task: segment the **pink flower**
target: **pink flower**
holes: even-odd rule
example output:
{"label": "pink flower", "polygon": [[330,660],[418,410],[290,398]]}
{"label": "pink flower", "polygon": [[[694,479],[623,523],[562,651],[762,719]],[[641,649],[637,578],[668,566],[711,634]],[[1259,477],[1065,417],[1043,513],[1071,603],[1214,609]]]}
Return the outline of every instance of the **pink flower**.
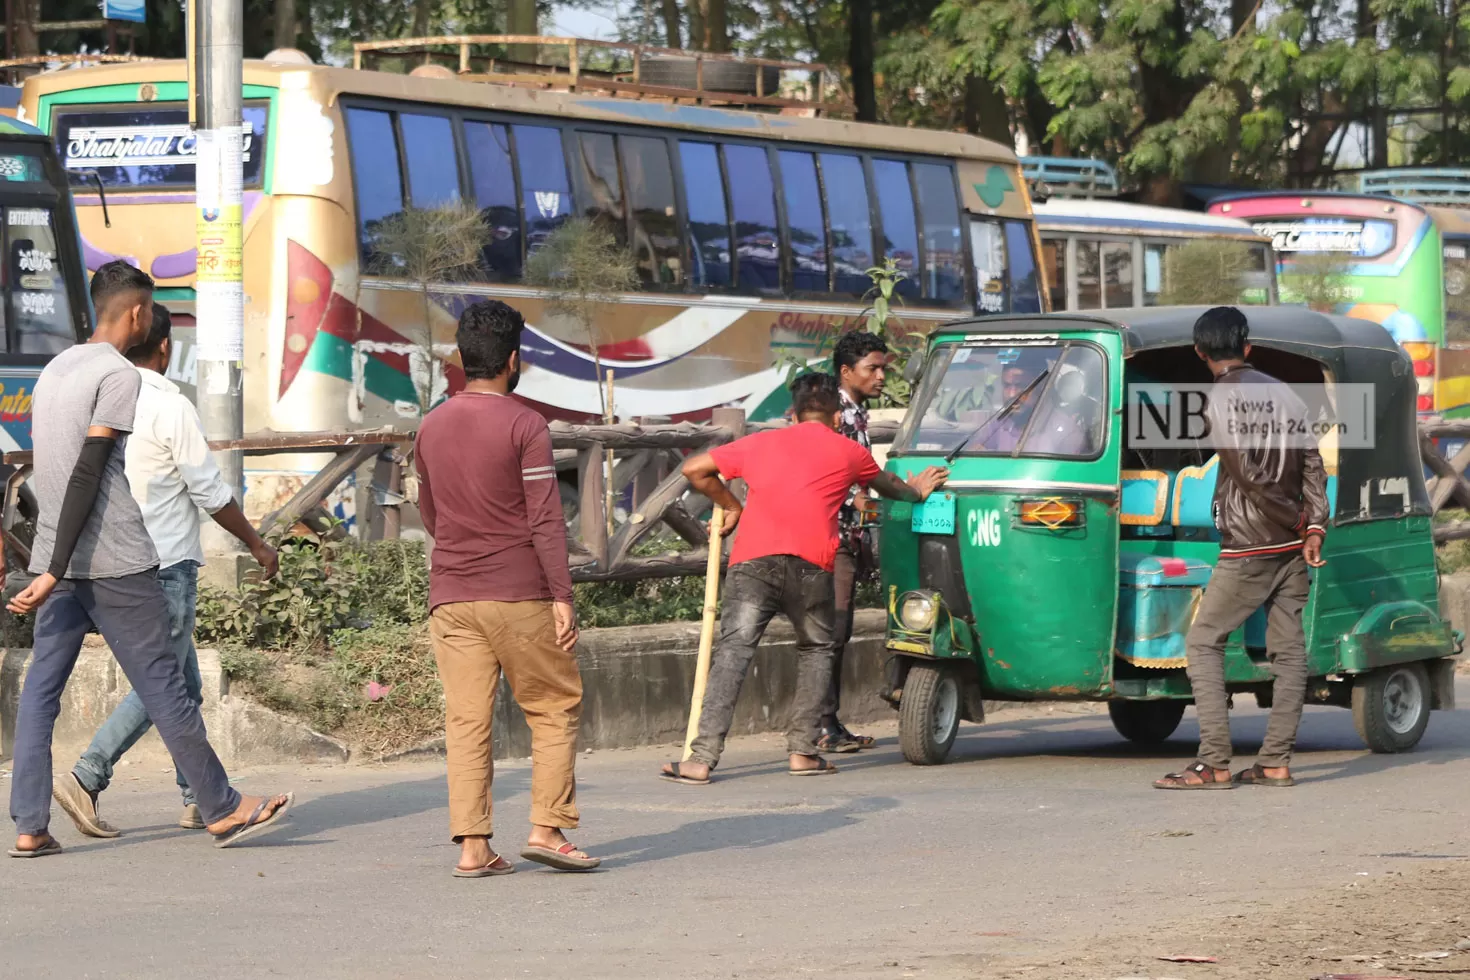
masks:
{"label": "pink flower", "polygon": [[384,685],[375,681],[367,684],[365,690],[365,694],[369,701],[376,702],[384,698],[392,689],[392,685]]}

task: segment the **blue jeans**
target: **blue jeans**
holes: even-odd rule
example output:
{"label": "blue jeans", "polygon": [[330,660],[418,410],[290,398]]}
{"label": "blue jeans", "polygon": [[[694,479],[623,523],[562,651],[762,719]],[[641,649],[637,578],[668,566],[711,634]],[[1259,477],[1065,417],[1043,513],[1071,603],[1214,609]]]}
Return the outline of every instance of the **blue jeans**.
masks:
{"label": "blue jeans", "polygon": [[191,699],[178,658],[170,645],[168,603],[154,571],[112,579],[60,581],[37,614],[32,662],[24,683],[15,728],[10,811],[20,834],[39,835],[48,831],[52,787],[52,735],[64,690],[88,632],[97,628],[140,697],[148,717],[154,722],[180,773],[196,793],[202,818],[207,824],[224,820],[239,806],[240,798],[208,740],[199,706]]}
{"label": "blue jeans", "polygon": [[[101,793],[110,784],[116,764],[153,725],[135,689],[129,693],[100,728],[72,771],[82,786],[92,793]],[[185,561],[159,570],[157,578],[167,601],[169,620],[169,646],[183,671],[185,685],[189,698],[196,704],[202,703],[202,682],[193,638],[197,599],[198,566],[193,561]],[[186,805],[197,802],[181,770],[176,768],[177,782]]]}

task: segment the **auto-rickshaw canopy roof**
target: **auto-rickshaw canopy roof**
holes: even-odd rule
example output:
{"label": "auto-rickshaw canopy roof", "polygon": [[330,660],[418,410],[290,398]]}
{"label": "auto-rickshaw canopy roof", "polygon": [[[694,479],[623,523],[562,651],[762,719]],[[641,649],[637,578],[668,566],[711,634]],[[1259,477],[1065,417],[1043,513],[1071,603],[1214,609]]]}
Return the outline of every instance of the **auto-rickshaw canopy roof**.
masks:
{"label": "auto-rickshaw canopy roof", "polygon": [[[1429,512],[1417,428],[1417,388],[1410,357],[1380,324],[1354,318],[1324,315],[1299,306],[1245,307],[1251,345],[1308,358],[1320,364],[1336,384],[1370,384],[1374,386],[1374,440],[1369,448],[1340,448],[1337,522]],[[984,317],[942,324],[935,336],[1054,334],[1064,331],[1111,330],[1122,333],[1126,357],[1147,351],[1193,347],[1193,324],[1207,307],[1153,307],[1078,313]]]}

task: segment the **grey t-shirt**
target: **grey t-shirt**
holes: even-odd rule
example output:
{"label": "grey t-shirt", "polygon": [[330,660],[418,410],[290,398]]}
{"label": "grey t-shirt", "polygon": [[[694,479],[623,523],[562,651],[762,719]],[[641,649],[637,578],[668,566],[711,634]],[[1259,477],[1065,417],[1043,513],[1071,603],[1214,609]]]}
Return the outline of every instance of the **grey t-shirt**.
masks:
{"label": "grey t-shirt", "polygon": [[[89,427],[104,426],[126,434],[132,431],[142,376],[110,343],[89,343],[69,348],[48,363],[36,384],[33,405],[34,487],[40,509],[30,567],[32,574],[46,573],[50,565],[63,501]],[[159,560],[125,476],[125,435],[118,439],[102,476],[96,503],[74,550],[66,577],[76,579],[117,578],[151,569]]]}

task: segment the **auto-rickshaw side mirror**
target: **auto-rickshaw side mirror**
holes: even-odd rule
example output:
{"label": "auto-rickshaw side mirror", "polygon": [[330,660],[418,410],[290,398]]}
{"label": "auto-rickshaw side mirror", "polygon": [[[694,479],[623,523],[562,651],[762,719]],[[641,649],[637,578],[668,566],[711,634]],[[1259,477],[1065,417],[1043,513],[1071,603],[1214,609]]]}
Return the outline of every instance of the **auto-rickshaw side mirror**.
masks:
{"label": "auto-rickshaw side mirror", "polygon": [[921,376],[925,362],[926,351],[921,348],[912,353],[907,360],[902,371],[903,378],[911,385],[916,384]]}

